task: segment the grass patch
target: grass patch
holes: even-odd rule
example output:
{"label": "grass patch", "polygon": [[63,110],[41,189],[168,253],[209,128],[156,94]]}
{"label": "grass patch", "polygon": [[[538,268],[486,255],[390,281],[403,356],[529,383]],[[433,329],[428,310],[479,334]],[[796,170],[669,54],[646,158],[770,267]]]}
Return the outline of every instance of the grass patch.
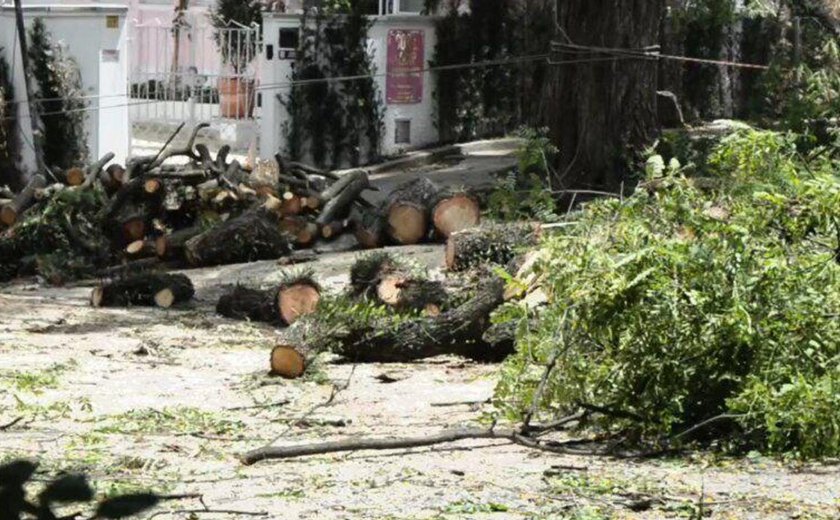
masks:
{"label": "grass patch", "polygon": [[77,361],[71,361],[64,363],[56,363],[45,369],[32,371],[11,371],[0,374],[1,377],[7,380],[10,387],[18,391],[31,393],[37,395],[42,394],[45,390],[58,388],[60,379],[63,374],[77,366]]}
{"label": "grass patch", "polygon": [[74,413],[89,413],[93,410],[89,399],[85,398],[79,398],[75,399],[76,406],[71,405],[69,401],[56,401],[48,404],[32,403],[25,402],[19,395],[12,395],[16,402],[15,409],[19,414],[31,419],[52,420],[71,418]]}
{"label": "grass patch", "polygon": [[192,407],[168,407],[161,410],[149,409],[134,410],[108,417],[106,425],[95,430],[100,433],[141,434],[185,434],[199,432],[203,434],[222,435],[233,435],[240,434],[244,429],[244,422],[227,419],[216,413],[202,410]]}
{"label": "grass patch", "polygon": [[500,513],[509,512],[510,508],[506,505],[493,502],[476,502],[469,500],[463,500],[450,503],[443,508],[442,512],[446,514],[465,514],[488,513]]}
{"label": "grass patch", "polygon": [[257,497],[260,498],[278,498],[286,500],[299,500],[305,498],[305,491],[301,488],[288,488],[277,492],[271,493],[258,494]]}

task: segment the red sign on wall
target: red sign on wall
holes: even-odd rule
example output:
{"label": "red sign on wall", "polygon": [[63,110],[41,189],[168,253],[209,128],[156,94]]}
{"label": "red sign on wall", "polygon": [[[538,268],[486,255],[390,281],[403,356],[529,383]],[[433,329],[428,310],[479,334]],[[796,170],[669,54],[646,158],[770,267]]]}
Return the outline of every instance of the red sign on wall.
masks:
{"label": "red sign on wall", "polygon": [[393,29],[388,32],[387,61],[386,96],[387,104],[415,104],[422,102],[423,92],[424,42],[424,30],[413,30]]}

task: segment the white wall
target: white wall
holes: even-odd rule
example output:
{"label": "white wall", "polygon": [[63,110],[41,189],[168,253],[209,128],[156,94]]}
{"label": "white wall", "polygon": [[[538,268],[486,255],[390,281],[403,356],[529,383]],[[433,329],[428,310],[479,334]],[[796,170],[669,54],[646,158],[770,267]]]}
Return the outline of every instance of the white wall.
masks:
{"label": "white wall", "polygon": [[[421,102],[416,104],[386,104],[385,119],[385,128],[382,145],[384,155],[393,155],[409,149],[414,149],[435,143],[440,139],[434,123],[434,83],[432,73],[425,71],[423,79],[423,93]],[[424,31],[424,66],[427,67],[433,55],[436,40],[433,18],[420,16],[379,16],[370,30],[369,36],[375,65],[378,74],[385,74],[387,70],[387,44],[388,32],[393,29],[419,29]],[[408,146],[395,144],[395,120],[406,119],[411,122],[411,142]],[[386,85],[387,77],[381,75],[376,78],[384,102],[386,98]]]}
{"label": "white wall", "polygon": [[[278,88],[271,85],[282,85],[291,80],[293,59],[282,59],[278,52],[278,36],[280,27],[299,27],[300,19],[298,15],[286,14],[267,14],[264,18],[264,47],[259,66],[262,97],[262,115],[260,135],[260,156],[266,160],[279,151],[285,150],[286,144],[282,129],[283,122],[288,121],[288,115],[278,97],[287,97],[290,89],[285,86]],[[423,94],[420,104],[385,104],[385,128],[381,144],[383,154],[392,155],[408,150],[420,148],[438,142],[439,135],[434,124],[434,82],[431,72],[424,72]],[[386,100],[387,41],[389,29],[419,29],[424,31],[424,63],[426,67],[433,56],[435,41],[434,18],[414,15],[388,15],[374,18],[374,23],[369,32],[369,46],[378,75],[376,79],[384,104]],[[406,119],[411,120],[411,144],[395,145],[395,120]],[[273,46],[273,60],[267,60],[268,44]]]}
{"label": "white wall", "polygon": [[[25,23],[28,29],[36,16],[42,18],[53,38],[64,43],[68,53],[78,62],[84,94],[91,97],[87,100],[88,106],[86,128],[91,156],[96,158],[110,151],[115,152],[117,161],[123,161],[127,155],[129,146],[127,82],[128,58],[126,50],[126,29],[127,7],[121,5],[89,4],[84,6],[63,4],[57,5],[24,5]],[[9,61],[15,61],[15,93],[18,100],[25,100],[25,92],[13,9],[3,6],[0,10],[0,42]],[[22,102],[20,113],[24,137],[31,142],[31,135],[26,104]],[[25,140],[22,144],[25,150],[24,159],[26,167],[34,171],[34,156]]]}

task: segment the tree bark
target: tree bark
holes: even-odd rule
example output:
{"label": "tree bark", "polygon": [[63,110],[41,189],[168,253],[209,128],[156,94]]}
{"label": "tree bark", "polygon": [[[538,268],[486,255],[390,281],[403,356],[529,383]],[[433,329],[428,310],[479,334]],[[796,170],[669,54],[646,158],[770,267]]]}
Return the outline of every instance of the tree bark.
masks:
{"label": "tree bark", "polygon": [[479,201],[468,193],[443,191],[438,196],[432,206],[431,219],[437,236],[446,239],[453,233],[479,225],[481,218]]}
{"label": "tree bark", "polygon": [[243,214],[190,239],[185,246],[187,260],[193,267],[219,265],[277,258],[289,254],[292,250],[289,236],[280,228],[280,219],[276,208],[265,205],[252,209]]}
{"label": "tree bark", "polygon": [[167,260],[184,260],[185,256],[185,245],[187,241],[201,233],[203,229],[199,226],[192,226],[190,227],[177,230],[167,235],[161,235],[155,239],[155,250],[158,257]]}
{"label": "tree bark", "polygon": [[439,315],[412,319],[395,326],[387,324],[376,330],[351,332],[349,337],[342,341],[336,352],[348,359],[360,362],[404,362],[447,354],[453,354],[483,361],[498,361],[510,354],[509,350],[495,350],[480,339],[489,325],[489,316],[503,301],[504,281],[494,278],[479,285],[479,291],[472,299],[458,307]]}
{"label": "tree bark", "polygon": [[416,244],[423,240],[428,234],[431,208],[440,191],[439,187],[424,176],[397,187],[389,196],[386,209],[387,227],[388,234],[396,243],[404,245]]}
{"label": "tree bark", "polygon": [[254,289],[238,286],[220,298],[216,307],[216,312],[224,316],[235,319],[244,319],[282,326],[290,325],[302,316],[314,312],[320,299],[320,286],[306,274],[300,276],[292,276],[285,280],[276,288],[264,290]]}
{"label": "tree bark", "polygon": [[519,248],[536,245],[540,234],[539,226],[532,224],[492,224],[461,231],[452,234],[446,242],[445,259],[446,267],[452,271],[461,271],[489,263],[505,266],[517,255]]}
{"label": "tree bark", "polygon": [[164,308],[168,308],[175,304],[187,301],[193,297],[194,289],[190,279],[183,275],[148,272],[129,276],[104,283],[94,288],[91,295],[91,305],[95,307],[117,307],[134,305],[143,306],[158,306]]}
{"label": "tree bark", "polygon": [[[557,60],[605,60],[573,64],[565,64],[558,68],[559,81],[556,86],[555,103],[551,126],[553,139],[560,145],[559,180],[564,186],[598,188],[612,191],[630,179],[628,172],[629,149],[640,151],[655,140],[658,134],[656,102],[657,78],[657,60],[564,48],[568,52],[554,53]],[[664,0],[611,0],[607,2],[593,2],[589,0],[572,0],[557,3],[557,20],[563,31],[558,43],[609,48],[641,49],[659,44],[660,23],[664,12]]]}
{"label": "tree bark", "polygon": [[0,221],[9,226],[13,225],[17,220],[21,213],[30,206],[34,202],[36,190],[46,187],[46,179],[39,174],[34,176],[18,195],[13,199],[11,203],[7,204],[0,209]]}

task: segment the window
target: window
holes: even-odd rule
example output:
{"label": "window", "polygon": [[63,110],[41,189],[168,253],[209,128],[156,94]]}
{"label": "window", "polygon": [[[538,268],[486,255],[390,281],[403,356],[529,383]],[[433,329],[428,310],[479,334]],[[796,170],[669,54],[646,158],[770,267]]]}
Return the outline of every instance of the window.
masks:
{"label": "window", "polygon": [[410,120],[404,119],[395,120],[395,144],[411,144],[411,124]]}
{"label": "window", "polygon": [[299,44],[300,33],[298,28],[280,28],[278,42],[278,59],[283,60],[290,60],[295,58],[296,50]]}
{"label": "window", "polygon": [[297,49],[299,42],[299,28],[281,28],[279,31],[279,48],[284,49]]}

